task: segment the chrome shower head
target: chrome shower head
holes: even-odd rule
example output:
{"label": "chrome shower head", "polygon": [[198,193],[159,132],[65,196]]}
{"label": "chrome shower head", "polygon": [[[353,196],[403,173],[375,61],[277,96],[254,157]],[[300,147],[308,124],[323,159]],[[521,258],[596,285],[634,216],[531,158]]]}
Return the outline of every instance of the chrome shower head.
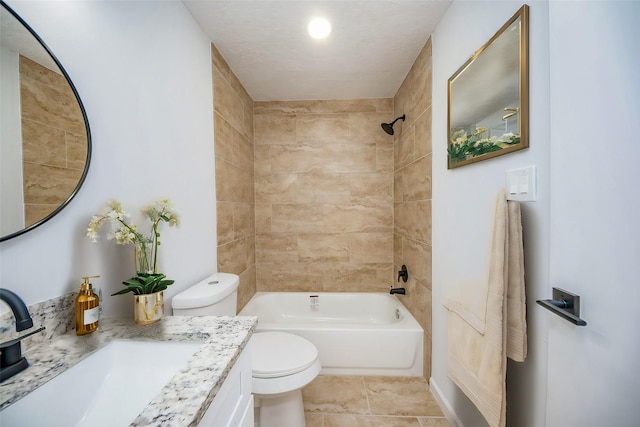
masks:
{"label": "chrome shower head", "polygon": [[406,117],[404,114],[402,116],[398,117],[390,123],[382,123],[381,126],[384,131],[388,134],[390,135],[394,135],[394,132],[393,127],[396,121],[400,120],[404,121]]}

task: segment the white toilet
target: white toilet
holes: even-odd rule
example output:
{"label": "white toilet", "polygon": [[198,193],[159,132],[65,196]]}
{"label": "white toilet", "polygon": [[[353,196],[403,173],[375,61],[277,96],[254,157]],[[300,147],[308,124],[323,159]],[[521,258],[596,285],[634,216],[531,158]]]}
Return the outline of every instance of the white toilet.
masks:
{"label": "white toilet", "polygon": [[[321,368],[316,347],[306,339],[292,334],[277,332],[259,332],[253,334],[250,340],[252,363],[252,385],[256,411],[255,415],[256,425],[260,427],[304,427],[305,423],[301,389],[317,376]],[[237,288],[239,284],[239,278],[236,274],[216,273],[173,297],[172,301],[173,315],[235,316],[237,308]]]}

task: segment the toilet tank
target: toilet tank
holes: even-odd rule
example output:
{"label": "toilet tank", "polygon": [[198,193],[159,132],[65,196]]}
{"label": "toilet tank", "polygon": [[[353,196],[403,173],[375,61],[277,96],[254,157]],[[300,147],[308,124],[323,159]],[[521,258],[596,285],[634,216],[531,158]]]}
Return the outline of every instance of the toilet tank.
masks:
{"label": "toilet tank", "polygon": [[237,290],[239,283],[239,276],[234,274],[226,273],[215,273],[173,297],[171,302],[173,311],[173,315],[212,316],[235,316],[237,308]]}

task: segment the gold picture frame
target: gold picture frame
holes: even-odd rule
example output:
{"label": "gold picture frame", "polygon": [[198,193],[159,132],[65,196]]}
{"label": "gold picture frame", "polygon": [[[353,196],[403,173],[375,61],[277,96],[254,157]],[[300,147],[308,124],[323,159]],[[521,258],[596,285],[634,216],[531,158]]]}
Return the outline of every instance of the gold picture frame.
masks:
{"label": "gold picture frame", "polygon": [[504,24],[492,38],[479,49],[448,79],[448,147],[447,152],[448,170],[520,150],[529,147],[528,122],[528,45],[529,7],[525,4]]}

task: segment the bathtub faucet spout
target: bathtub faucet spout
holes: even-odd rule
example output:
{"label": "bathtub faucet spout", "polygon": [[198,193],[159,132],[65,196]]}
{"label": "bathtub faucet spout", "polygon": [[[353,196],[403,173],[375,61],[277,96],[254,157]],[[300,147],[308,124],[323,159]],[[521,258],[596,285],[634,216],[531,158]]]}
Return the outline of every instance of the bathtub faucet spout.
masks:
{"label": "bathtub faucet spout", "polygon": [[395,288],[391,287],[390,290],[390,294],[398,294],[405,295],[406,293],[406,292],[405,288]]}

